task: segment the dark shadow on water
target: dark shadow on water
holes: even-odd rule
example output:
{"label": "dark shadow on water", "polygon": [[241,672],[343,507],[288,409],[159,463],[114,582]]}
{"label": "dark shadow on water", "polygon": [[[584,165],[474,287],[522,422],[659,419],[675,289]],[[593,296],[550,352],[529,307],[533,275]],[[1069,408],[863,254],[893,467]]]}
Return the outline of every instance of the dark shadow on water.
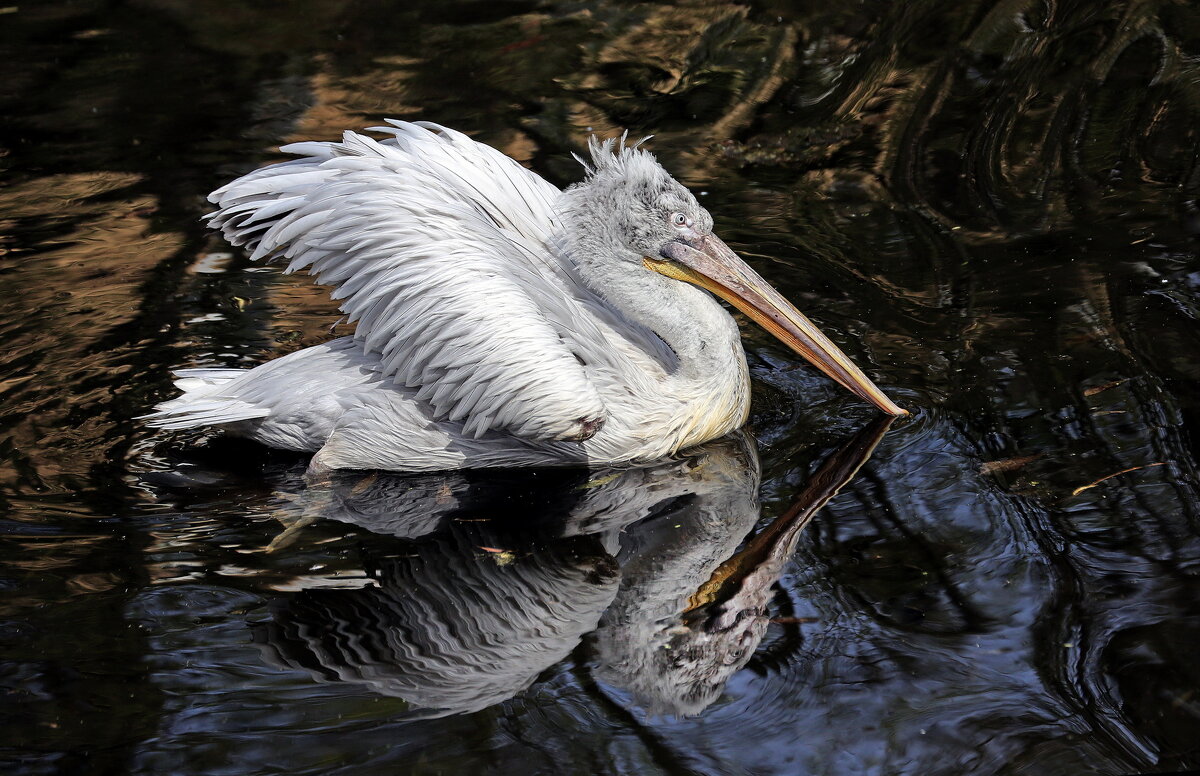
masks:
{"label": "dark shadow on water", "polygon": [[[1188,2],[981,0],[897,3],[305,2],[290,5],[174,0],[46,1],[0,9],[0,438],[0,770],[17,774],[149,773],[968,774],[1150,773],[1200,767],[1200,682],[1193,655],[1200,624],[1200,412],[1200,99],[1200,10]],[[436,120],[492,144],[561,186],[580,177],[571,155],[591,132],[656,136],[649,146],[713,213],[719,233],[915,416],[894,424],[864,468],[815,516],[788,509],[871,415],[751,325],[745,328],[759,453],[701,453],[646,471],[351,478],[319,494],[303,489],[303,458],[196,436],[152,434],[133,419],[170,394],[169,370],[182,366],[245,366],[348,333],[324,290],[251,263],[202,228],[209,190],[274,158],[277,146],[391,118]]]}

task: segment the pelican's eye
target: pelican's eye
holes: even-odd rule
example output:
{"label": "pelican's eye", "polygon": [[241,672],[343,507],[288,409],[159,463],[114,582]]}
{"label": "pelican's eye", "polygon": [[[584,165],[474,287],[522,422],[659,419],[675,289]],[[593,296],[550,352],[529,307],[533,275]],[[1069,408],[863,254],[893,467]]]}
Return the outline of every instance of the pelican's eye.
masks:
{"label": "pelican's eye", "polygon": [[685,214],[681,212],[676,212],[671,217],[672,224],[677,227],[683,227],[689,225],[689,220]]}

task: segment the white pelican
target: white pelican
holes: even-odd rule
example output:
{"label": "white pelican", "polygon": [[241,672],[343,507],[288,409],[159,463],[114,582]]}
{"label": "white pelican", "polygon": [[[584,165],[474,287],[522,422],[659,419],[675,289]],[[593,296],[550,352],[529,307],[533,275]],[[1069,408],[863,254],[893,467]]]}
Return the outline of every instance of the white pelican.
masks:
{"label": "white pelican", "polygon": [[165,429],[216,425],[276,448],[315,452],[310,469],[442,470],[497,466],[610,465],[654,460],[723,435],[746,422],[749,400],[748,371],[736,323],[709,292],[725,298],[844,387],[890,415],[904,414],[822,333],[713,234],[710,214],[642,148],[592,139],[585,180],[561,191],[499,152],[433,123],[390,121],[382,142],[348,131],[340,142],[301,142],[280,149],[302,157],[252,172],[209,195],[219,209],[207,218],[232,244],[253,249],[251,259],[287,258],[287,272],[306,269],[322,284],[335,286],[334,297],[357,325],[356,334],[281,357],[249,370],[189,369],[178,372],[184,395],[159,405],[148,422]]}

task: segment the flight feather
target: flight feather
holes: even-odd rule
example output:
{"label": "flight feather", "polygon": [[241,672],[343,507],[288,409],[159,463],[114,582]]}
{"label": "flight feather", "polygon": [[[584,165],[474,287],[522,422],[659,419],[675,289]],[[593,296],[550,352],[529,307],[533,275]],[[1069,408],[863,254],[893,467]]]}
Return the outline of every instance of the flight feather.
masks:
{"label": "flight feather", "polygon": [[365,352],[379,357],[379,370],[429,404],[436,419],[462,422],[467,436],[499,431],[538,440],[586,438],[602,425],[606,410],[585,369],[576,328],[581,318],[572,266],[550,247],[558,224],[555,209],[560,191],[506,156],[459,133],[428,123],[391,122],[389,140],[379,141],[347,131],[341,142],[301,142],[281,149],[302,157],[255,171],[218,190],[209,197],[220,208],[208,218],[231,243],[249,248],[253,259],[286,259],[288,273],[306,269],[321,284],[335,286],[333,296],[357,326],[355,337]]}

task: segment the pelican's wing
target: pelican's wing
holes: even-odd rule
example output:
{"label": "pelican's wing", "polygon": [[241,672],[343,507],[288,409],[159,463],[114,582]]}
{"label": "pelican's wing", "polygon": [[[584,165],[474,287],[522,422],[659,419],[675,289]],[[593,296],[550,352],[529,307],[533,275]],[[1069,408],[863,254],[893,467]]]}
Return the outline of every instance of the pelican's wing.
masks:
{"label": "pelican's wing", "polygon": [[304,157],[264,168],[232,182],[209,196],[220,208],[208,218],[232,244],[253,248],[252,260],[280,256],[289,260],[288,273],[306,268],[322,284],[336,286],[333,296],[357,325],[356,337],[366,352],[378,354],[382,370],[430,405],[437,419],[463,422],[465,434],[477,436],[494,429],[534,439],[583,439],[594,433],[605,419],[605,407],[576,355],[571,321],[580,309],[572,291],[572,270],[547,247],[556,224],[553,206],[560,191],[501,153],[437,125],[393,122],[394,138],[379,142],[347,131],[341,143],[299,143],[281,149]]}

